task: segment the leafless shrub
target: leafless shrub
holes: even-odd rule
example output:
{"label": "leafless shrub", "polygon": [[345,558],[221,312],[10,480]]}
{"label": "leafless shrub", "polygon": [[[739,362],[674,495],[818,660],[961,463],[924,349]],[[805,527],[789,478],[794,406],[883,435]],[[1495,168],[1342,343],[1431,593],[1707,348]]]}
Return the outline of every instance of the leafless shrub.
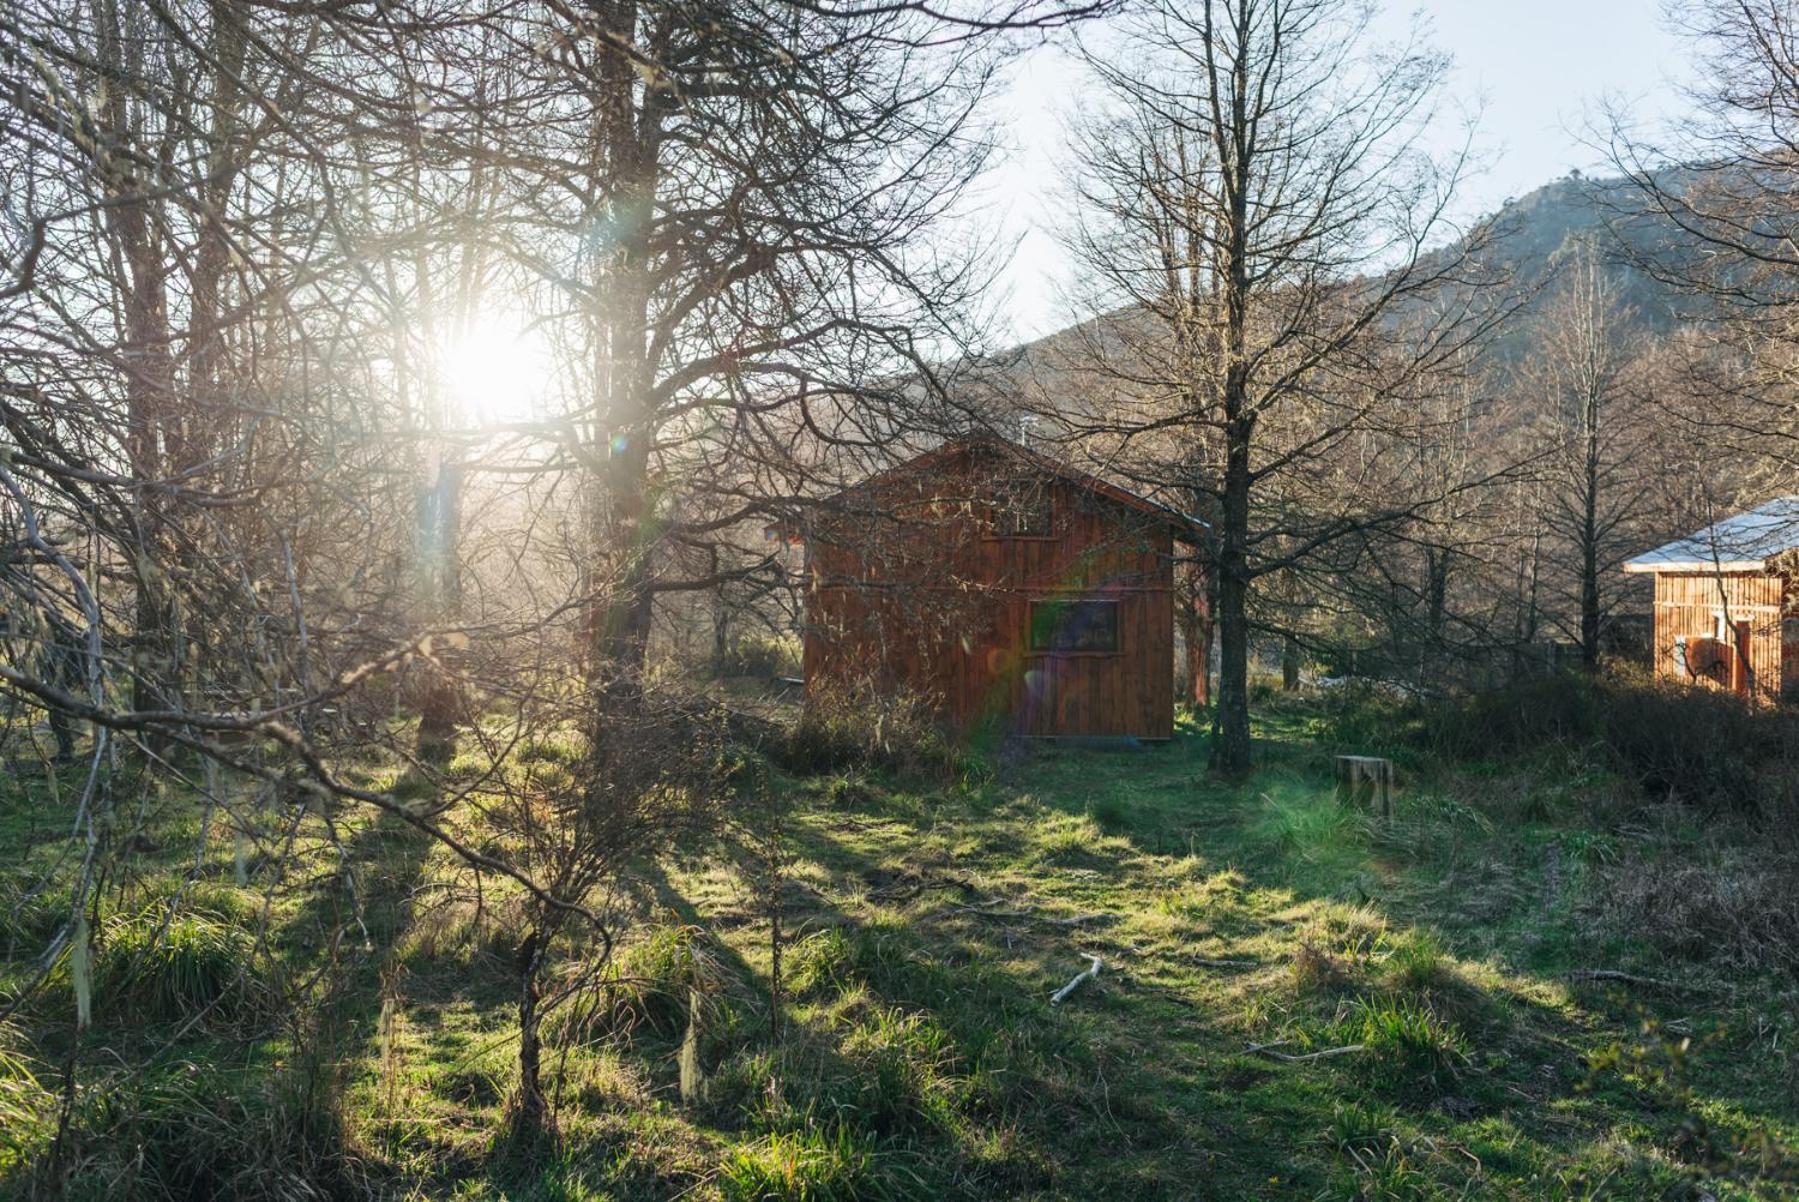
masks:
{"label": "leafless shrub", "polygon": [[[1799,714],[1785,707],[1757,707],[1723,692],[1657,683],[1629,673],[1596,678],[1557,672],[1455,701],[1402,701],[1383,711],[1387,734],[1400,748],[1451,761],[1533,753],[1555,746],[1576,751],[1597,769],[1609,769],[1628,781],[1642,801],[1673,800],[1711,812],[1739,815],[1762,822],[1766,830],[1784,838],[1785,820],[1799,805]],[[1370,719],[1346,715],[1338,737],[1369,734]]]}
{"label": "leafless shrub", "polygon": [[1736,970],[1799,970],[1799,860],[1746,847],[1695,855],[1685,848],[1680,856],[1633,859],[1606,872],[1597,896],[1604,897],[1602,923],[1612,931],[1644,939],[1668,956]]}
{"label": "leafless shrub", "polygon": [[961,765],[961,755],[929,699],[914,694],[871,687],[859,688],[819,684],[810,692],[805,709],[790,733],[782,759],[791,770],[812,772],[879,767],[905,774],[922,776],[951,774]]}

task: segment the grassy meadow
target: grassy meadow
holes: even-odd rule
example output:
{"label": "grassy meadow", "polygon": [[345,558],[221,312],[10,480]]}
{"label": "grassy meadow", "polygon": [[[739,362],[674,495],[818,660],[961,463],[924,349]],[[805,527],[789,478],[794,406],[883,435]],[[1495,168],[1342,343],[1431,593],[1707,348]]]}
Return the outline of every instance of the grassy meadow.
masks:
{"label": "grassy meadow", "polygon": [[[944,772],[871,767],[804,774],[768,768],[783,810],[778,847],[727,834],[633,872],[610,900],[625,938],[604,979],[552,1015],[544,1077],[556,1108],[554,1140],[522,1149],[503,1138],[516,1036],[507,890],[460,873],[444,850],[398,821],[306,813],[290,832],[294,863],[234,885],[234,839],[220,831],[193,857],[202,811],[170,792],[133,815],[133,879],[111,891],[94,960],[95,1025],[73,1045],[67,958],[0,1032],[0,1193],[27,1197],[56,1165],[77,1197],[596,1199],[1782,1198],[1799,1190],[1799,1081],[1788,1052],[1799,1030],[1792,947],[1762,898],[1792,895],[1755,831],[1693,807],[1653,803],[1577,746],[1561,743],[1496,761],[1447,764],[1410,750],[1396,722],[1293,701],[1264,708],[1257,774],[1233,785],[1208,776],[1204,727],[1190,715],[1169,745],[1007,747]],[[0,819],[0,990],[16,996],[58,919],[53,896],[29,893],[65,844],[41,774],[9,780]],[[1330,756],[1386,740],[1404,772],[1391,820],[1343,808],[1332,797]],[[771,1007],[771,888],[782,920],[782,1006]],[[563,748],[521,757],[530,772],[569,772]],[[56,1127],[71,1064],[77,1070],[68,1129]],[[404,793],[409,782],[367,765],[368,781]],[[1097,958],[1101,969],[1051,1004]]]}

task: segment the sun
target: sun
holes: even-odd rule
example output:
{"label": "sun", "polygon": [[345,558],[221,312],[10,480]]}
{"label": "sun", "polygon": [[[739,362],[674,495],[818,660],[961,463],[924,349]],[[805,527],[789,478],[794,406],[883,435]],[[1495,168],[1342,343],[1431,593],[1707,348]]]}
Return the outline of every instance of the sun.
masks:
{"label": "sun", "polygon": [[552,367],[542,336],[522,323],[500,318],[478,321],[445,347],[439,360],[445,384],[460,414],[479,426],[528,420],[538,415],[551,385]]}

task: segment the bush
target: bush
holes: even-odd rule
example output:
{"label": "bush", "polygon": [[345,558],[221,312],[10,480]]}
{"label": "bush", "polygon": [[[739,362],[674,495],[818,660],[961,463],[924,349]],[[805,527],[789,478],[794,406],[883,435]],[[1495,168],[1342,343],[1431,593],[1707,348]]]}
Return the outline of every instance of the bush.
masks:
{"label": "bush", "polygon": [[1339,682],[1322,692],[1317,703],[1321,717],[1323,740],[1333,752],[1352,754],[1376,754],[1408,762],[1424,749],[1423,727],[1428,711],[1422,703],[1381,681],[1351,679]]}
{"label": "bush", "polygon": [[1792,887],[1799,865],[1791,856],[1742,851],[1706,856],[1683,850],[1682,859],[1672,863],[1661,859],[1633,861],[1608,871],[1603,891],[1610,924],[1622,936],[1642,938],[1668,956],[1686,960],[1712,961],[1746,971],[1799,970],[1799,896]]}
{"label": "bush", "polygon": [[716,963],[703,944],[703,933],[693,926],[665,926],[654,929],[648,937],[620,952],[610,977],[610,1024],[613,1030],[628,1033],[642,1026],[664,1038],[676,1038],[685,1031],[689,1018],[691,993],[696,990],[703,994],[714,991],[720,974]]}
{"label": "bush", "polygon": [[1328,1037],[1334,1046],[1359,1045],[1365,1050],[1355,1058],[1355,1067],[1371,1085],[1402,1098],[1415,1100],[1439,1095],[1455,1078],[1459,1069],[1467,1062],[1467,1043],[1459,1031],[1421,1003],[1401,998],[1367,998],[1357,1001],[1332,1027]]}
{"label": "bush", "polygon": [[892,1008],[877,1008],[863,1018],[843,1041],[843,1052],[857,1068],[854,1107],[859,1117],[877,1131],[896,1132],[936,1120],[940,1126],[950,1126],[947,1070],[955,1059],[954,1044],[942,1027],[923,1014]]}
{"label": "bush", "polygon": [[1439,702],[1430,705],[1412,737],[1428,751],[1451,759],[1472,760],[1534,750],[1553,743],[1587,744],[1599,736],[1605,699],[1597,682],[1569,673],[1555,673],[1524,680],[1505,688],[1476,693],[1458,704]]}
{"label": "bush", "polygon": [[[98,1082],[82,1091],[70,1127],[67,1159],[70,1175],[65,1194],[78,1197],[257,1199],[273,1197],[320,1198],[354,1196],[338,1113],[334,1085],[320,1079],[316,1064],[303,1056],[258,1086],[250,1075],[184,1059],[152,1066],[141,1073]],[[36,1183],[46,1196],[63,1196],[65,1189],[41,1178]],[[40,1160],[33,1172],[49,1167]]]}
{"label": "bush", "polygon": [[878,767],[910,775],[948,777],[962,768],[962,757],[940,723],[934,706],[927,699],[909,693],[887,693],[876,689],[838,690],[820,687],[809,694],[802,715],[790,732],[781,758],[785,768],[800,773],[841,772],[862,768]]}
{"label": "bush", "polygon": [[30,1166],[54,1136],[57,1098],[40,1083],[28,1053],[25,1039],[10,1025],[0,1021],[0,1182]]}
{"label": "bush", "polygon": [[864,780],[856,776],[838,776],[830,781],[826,787],[824,798],[826,805],[834,809],[863,809],[875,801],[875,793]]}
{"label": "bush", "polygon": [[851,1202],[871,1195],[867,1187],[875,1155],[870,1143],[840,1124],[827,1132],[811,1131],[771,1134],[752,1144],[737,1146],[725,1159],[717,1181],[726,1202]]}
{"label": "bush", "polygon": [[1037,826],[1037,863],[1067,867],[1084,867],[1107,863],[1112,855],[1129,850],[1129,844],[1115,836],[1108,836],[1099,823],[1087,814],[1076,815],[1052,813]]}
{"label": "bush", "polygon": [[573,768],[581,766],[585,761],[588,751],[584,740],[578,736],[570,733],[557,733],[544,735],[526,742],[515,753],[515,760],[521,764],[533,764],[556,765]]}
{"label": "bush", "polygon": [[1131,812],[1129,806],[1119,798],[1108,796],[1103,796],[1089,801],[1087,809],[1088,814],[1103,832],[1110,834],[1117,834],[1131,827]]}
{"label": "bush", "polygon": [[790,636],[774,636],[759,634],[746,634],[732,639],[722,654],[715,656],[712,665],[712,672],[719,677],[748,676],[768,677],[797,676],[800,672],[800,648],[797,640]]}
{"label": "bush", "polygon": [[854,964],[857,950],[843,929],[834,927],[807,935],[787,951],[785,959],[787,987],[795,997],[827,996],[833,991],[846,991],[858,983]]}
{"label": "bush", "polygon": [[1603,690],[1605,742],[1619,769],[1638,782],[1646,792],[1712,807],[1750,813],[1769,813],[1787,808],[1799,764],[1788,745],[1799,729],[1792,715],[1782,710],[1756,711],[1736,697],[1701,689],[1665,686],[1649,687],[1610,687]]}
{"label": "bush", "polygon": [[1373,729],[1393,730],[1404,747],[1420,755],[1464,762],[1483,761],[1558,745],[1590,753],[1646,794],[1713,809],[1771,818],[1792,814],[1799,805],[1799,714],[1782,707],[1752,707],[1735,695],[1622,675],[1593,677],[1558,672],[1467,697],[1459,702],[1399,703],[1360,712],[1346,704],[1334,713],[1330,728],[1336,741],[1384,750]]}
{"label": "bush", "polygon": [[181,913],[166,921],[163,907],[156,907],[110,922],[96,962],[94,996],[99,1010],[149,1021],[179,1021],[207,1011],[226,1022],[245,1015],[260,998],[256,981],[249,972],[255,943],[247,930],[217,915],[204,912]]}
{"label": "bush", "polygon": [[1347,1155],[1383,1146],[1392,1138],[1397,1124],[1396,1117],[1391,1109],[1377,1101],[1357,1104],[1338,1103],[1334,1106],[1332,1119],[1327,1131],[1327,1141],[1338,1154]]}
{"label": "bush", "polygon": [[1335,992],[1349,986],[1350,979],[1346,964],[1340,959],[1311,941],[1303,943],[1293,957],[1291,971],[1295,990],[1300,996]]}
{"label": "bush", "polygon": [[0,958],[22,960],[38,954],[48,945],[71,915],[67,894],[59,890],[29,891],[21,881],[0,876]]}
{"label": "bush", "polygon": [[1397,988],[1416,992],[1428,992],[1442,987],[1448,979],[1449,973],[1441,943],[1433,933],[1421,930],[1412,932],[1399,941],[1384,964],[1385,973]]}

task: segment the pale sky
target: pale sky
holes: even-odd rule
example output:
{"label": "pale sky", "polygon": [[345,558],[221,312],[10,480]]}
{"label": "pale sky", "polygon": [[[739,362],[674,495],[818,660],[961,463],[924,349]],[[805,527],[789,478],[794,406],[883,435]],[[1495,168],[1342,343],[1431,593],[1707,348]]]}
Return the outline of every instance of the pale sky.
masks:
{"label": "pale sky", "polygon": [[[1435,31],[1431,42],[1456,60],[1445,99],[1450,105],[1483,106],[1476,145],[1488,165],[1466,188],[1463,199],[1473,213],[1485,213],[1574,169],[1603,171],[1603,157],[1584,141],[1604,99],[1622,103],[1650,128],[1682,103],[1671,83],[1684,78],[1689,47],[1664,25],[1660,0],[1428,0],[1415,6]],[[1047,230],[1058,195],[1053,176],[1064,116],[1079,99],[1079,67],[1060,42],[1035,49],[1016,66],[1007,98],[1006,126],[1014,149],[986,189],[1005,233],[1020,244],[1003,278],[1011,297],[1000,309],[1018,339],[1029,339],[1063,327],[1071,318],[1056,292],[1062,252]],[[1414,5],[1389,3],[1380,21],[1397,36],[1404,32]],[[1461,136],[1446,123],[1445,144]]]}

